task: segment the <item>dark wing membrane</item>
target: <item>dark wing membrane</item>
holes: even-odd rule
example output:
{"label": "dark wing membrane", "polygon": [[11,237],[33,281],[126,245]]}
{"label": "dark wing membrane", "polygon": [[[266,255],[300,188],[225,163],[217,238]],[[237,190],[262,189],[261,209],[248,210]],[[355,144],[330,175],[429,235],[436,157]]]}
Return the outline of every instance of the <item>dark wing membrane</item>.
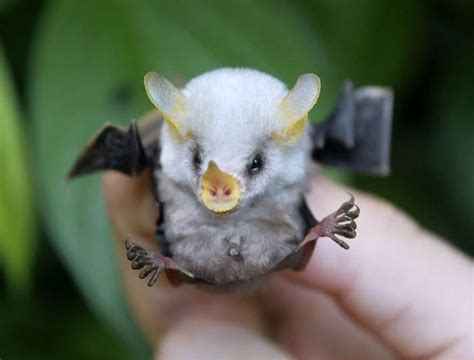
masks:
{"label": "dark wing membrane", "polygon": [[[316,241],[311,241],[304,245],[303,247],[299,248],[290,254],[274,267],[273,271],[276,271],[289,268],[298,271],[304,270],[307,264],[313,253],[315,247]],[[309,233],[309,231],[319,223],[312,213],[308,206],[305,198],[303,196],[300,206],[299,211],[304,223],[304,233],[305,235]],[[305,241],[301,238],[301,242]]]}
{"label": "dark wing membrane", "polygon": [[147,167],[159,166],[158,162],[159,156],[159,129],[161,125],[161,120],[154,111],[137,121],[132,120],[131,124],[127,130],[119,126],[111,124],[106,124],[102,128],[89,142],[85,147],[75,162],[68,174],[69,179],[94,172],[104,170],[116,170],[130,176],[136,175]]}
{"label": "dark wing membrane", "polygon": [[386,175],[390,172],[390,148],[392,123],[393,93],[391,89],[373,86],[364,87],[354,90],[351,82],[347,81],[344,85],[334,111],[325,122],[313,126],[313,159],[325,164],[369,174]]}
{"label": "dark wing membrane", "polygon": [[161,114],[156,109],[140,117],[136,123],[137,131],[145,156],[146,160],[148,166],[153,169],[162,167],[159,162],[160,152],[160,143],[159,143],[162,120]]}

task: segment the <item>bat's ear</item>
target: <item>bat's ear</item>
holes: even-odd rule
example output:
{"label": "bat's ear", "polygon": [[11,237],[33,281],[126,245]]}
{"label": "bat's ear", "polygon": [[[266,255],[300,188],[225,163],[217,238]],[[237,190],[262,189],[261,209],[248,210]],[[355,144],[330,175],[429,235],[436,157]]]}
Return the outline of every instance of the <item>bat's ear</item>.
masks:
{"label": "bat's ear", "polygon": [[290,143],[300,138],[303,133],[308,122],[308,113],[313,108],[317,101],[320,93],[321,86],[319,77],[313,74],[304,74],[299,77],[295,85],[281,101],[279,105],[279,111],[284,123],[282,130],[274,135],[274,140],[283,144]]}
{"label": "bat's ear", "polygon": [[181,122],[186,112],[186,99],[179,89],[175,87],[172,83],[162,76],[154,72],[150,72],[145,75],[144,82],[146,91],[148,96],[151,101],[161,113],[165,121],[169,127],[173,136],[180,141],[184,141],[190,136],[184,133],[183,131]]}

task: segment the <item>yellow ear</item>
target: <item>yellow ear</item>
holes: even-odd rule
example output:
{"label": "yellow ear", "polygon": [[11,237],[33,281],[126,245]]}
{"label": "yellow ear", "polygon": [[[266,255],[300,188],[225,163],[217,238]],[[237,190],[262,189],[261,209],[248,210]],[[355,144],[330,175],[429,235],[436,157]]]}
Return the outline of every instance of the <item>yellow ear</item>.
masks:
{"label": "yellow ear", "polygon": [[170,129],[171,133],[178,141],[183,141],[190,137],[188,134],[184,134],[180,122],[186,112],[186,99],[179,89],[178,89],[164,77],[154,72],[150,72],[145,75],[144,82],[147,94],[150,100],[161,113],[165,122],[166,122]]}
{"label": "yellow ear", "polygon": [[273,135],[274,140],[282,144],[290,143],[300,138],[304,131],[308,122],[308,113],[313,108],[317,101],[320,93],[321,86],[319,77],[313,74],[305,74],[299,77],[295,85],[281,101],[279,107],[281,117],[284,123],[283,129],[279,132]]}

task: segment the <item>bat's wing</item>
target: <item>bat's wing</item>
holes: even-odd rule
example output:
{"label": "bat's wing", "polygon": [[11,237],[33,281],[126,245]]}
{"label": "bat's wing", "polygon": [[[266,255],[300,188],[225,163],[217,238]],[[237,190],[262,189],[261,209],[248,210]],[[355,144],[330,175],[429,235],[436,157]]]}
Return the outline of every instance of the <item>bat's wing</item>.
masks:
{"label": "bat's wing", "polygon": [[132,121],[128,129],[112,124],[106,124],[99,131],[89,142],[82,151],[72,167],[68,174],[68,178],[71,179],[81,175],[103,170],[116,170],[130,176],[136,175],[147,167],[154,167],[160,165],[156,163],[151,163],[151,161],[157,161],[159,148],[159,132],[161,124],[161,120],[155,113],[151,113],[136,121]]}
{"label": "bat's wing", "polygon": [[[84,148],[74,164],[68,174],[68,179],[102,170],[116,170],[130,176],[138,174],[146,168],[155,169],[160,167],[159,160],[159,136],[162,123],[161,115],[154,111],[145,115],[137,121],[132,120],[128,129],[112,124],[105,124]],[[140,275],[140,279],[150,275],[149,286],[153,285],[161,272],[164,271],[169,280],[173,285],[177,286],[183,282],[198,282],[205,283],[205,281],[182,269],[170,258],[169,245],[164,233],[164,204],[158,199],[156,179],[152,174],[151,178],[154,183],[152,188],[159,211],[155,238],[160,247],[160,253],[153,251],[147,250],[137,245],[127,241],[128,258],[132,261],[132,269],[143,269]]]}
{"label": "bat's wing", "polygon": [[[285,269],[292,269],[296,271],[300,271],[304,270],[312,255],[317,241],[311,241],[298,248],[281,261],[275,268],[274,271]],[[308,206],[305,199],[303,198],[300,206],[299,211],[305,225],[305,234],[308,234],[313,227],[317,226],[319,222],[314,216]],[[302,242],[305,240],[303,238]]]}
{"label": "bat's wing", "polygon": [[354,90],[351,82],[347,81],[344,85],[334,111],[327,120],[313,127],[313,159],[322,163],[363,173],[379,175],[387,175],[390,170],[390,149],[393,101],[393,94],[391,89],[373,86],[364,87]]}

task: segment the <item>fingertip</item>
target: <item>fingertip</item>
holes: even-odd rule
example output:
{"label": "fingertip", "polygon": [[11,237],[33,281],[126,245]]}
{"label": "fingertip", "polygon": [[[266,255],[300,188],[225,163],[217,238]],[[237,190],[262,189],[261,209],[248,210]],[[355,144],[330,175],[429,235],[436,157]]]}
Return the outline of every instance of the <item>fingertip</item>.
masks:
{"label": "fingertip", "polygon": [[116,171],[104,171],[102,178],[102,188],[107,201],[120,202],[124,203],[142,198],[145,194],[149,193],[151,184],[149,171],[145,171],[133,177],[125,175]]}

